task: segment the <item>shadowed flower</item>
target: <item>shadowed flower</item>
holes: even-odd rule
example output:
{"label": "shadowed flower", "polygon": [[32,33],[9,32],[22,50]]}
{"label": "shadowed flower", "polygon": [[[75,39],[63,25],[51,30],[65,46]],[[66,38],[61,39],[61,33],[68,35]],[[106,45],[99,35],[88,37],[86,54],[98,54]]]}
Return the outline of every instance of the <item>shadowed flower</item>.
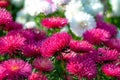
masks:
{"label": "shadowed flower", "polygon": [[64,32],[60,32],[62,33],[57,33],[46,39],[41,45],[40,51],[41,51],[42,56],[46,57],[50,57],[54,55],[57,51],[61,51],[62,49],[66,48],[69,43],[71,39],[71,37],[68,33]]}
{"label": "shadowed flower", "polygon": [[111,36],[110,33],[102,29],[96,28],[98,29],[94,29],[86,31],[83,35],[84,39],[85,40],[86,40],[91,43],[97,45],[101,44],[101,43],[109,40]]}
{"label": "shadowed flower", "polygon": [[67,23],[67,19],[59,17],[50,17],[52,18],[47,18],[43,19],[41,23],[42,23],[42,25],[49,29],[52,28],[63,28],[66,24],[67,26],[68,21]]}
{"label": "shadowed flower", "polygon": [[117,27],[115,25],[101,21],[97,21],[97,28],[103,29],[107,31],[111,34],[111,37],[116,37],[118,30],[117,32]]}
{"label": "shadowed flower", "polygon": [[30,77],[30,75],[32,71],[32,66],[28,63],[20,59],[10,59],[8,60],[3,62],[2,65],[6,70],[5,73],[6,71],[6,76],[5,77],[6,79],[15,80],[21,80],[27,78],[29,75]]}
{"label": "shadowed flower", "polygon": [[15,22],[10,22],[7,24],[6,25],[4,28],[4,30],[8,31],[15,30],[19,30],[23,28],[22,24]]}
{"label": "shadowed flower", "polygon": [[23,55],[25,55],[27,57],[31,57],[40,55],[40,47],[39,47],[41,43],[37,42],[39,43],[31,42],[29,44],[25,44],[23,48]]}
{"label": "shadowed flower", "polygon": [[36,72],[37,73],[33,73],[29,76],[28,80],[48,80],[46,76],[40,73]]}
{"label": "shadowed flower", "polygon": [[45,58],[39,57],[35,59],[33,63],[34,67],[40,70],[41,71],[52,71],[54,67],[54,65],[53,65],[51,60],[49,58]]}
{"label": "shadowed flower", "polygon": [[118,49],[116,50],[120,51],[120,39],[112,38],[114,39],[111,39],[106,42],[105,43],[106,46],[112,49]]}

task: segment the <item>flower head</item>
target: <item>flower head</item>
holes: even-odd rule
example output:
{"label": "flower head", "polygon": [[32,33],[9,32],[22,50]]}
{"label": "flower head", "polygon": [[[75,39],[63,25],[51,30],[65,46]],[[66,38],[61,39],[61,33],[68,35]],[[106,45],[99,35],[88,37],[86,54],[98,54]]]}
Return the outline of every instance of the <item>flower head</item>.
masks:
{"label": "flower head", "polygon": [[25,44],[23,48],[23,55],[25,55],[27,57],[31,57],[40,55],[40,44],[42,43],[36,42],[37,43],[33,42],[29,42],[29,44]]}
{"label": "flower head", "polygon": [[118,30],[117,32],[117,27],[115,25],[101,21],[97,21],[97,28],[103,29],[107,31],[111,34],[112,37],[116,37]]}
{"label": "flower head", "polygon": [[8,53],[11,54],[16,52],[16,50],[22,50],[22,48],[25,43],[24,44],[25,38],[21,37],[19,36],[21,35],[10,35],[12,36],[7,36],[0,38],[0,54],[4,54]]}
{"label": "flower head", "polygon": [[[41,13],[44,13],[45,15],[55,12],[57,10],[57,6],[56,5],[52,3],[47,0],[30,0],[32,1],[28,0],[25,0],[24,9],[25,7],[26,12],[32,16],[35,16]],[[36,5],[36,6],[35,7],[35,5]],[[31,11],[31,9],[32,9],[32,10]]]}
{"label": "flower head", "polygon": [[108,49],[103,48],[99,48],[98,51],[98,58],[100,61],[101,62],[108,61],[112,61],[117,60],[118,56],[119,56],[119,52],[117,50],[113,49],[110,49],[106,48]]}
{"label": "flower head", "polygon": [[42,25],[49,29],[50,28],[61,28],[65,26],[66,24],[67,26],[67,20],[65,18],[57,17],[52,17],[50,18],[46,18],[42,20]]}
{"label": "flower head", "polygon": [[39,57],[35,59],[33,63],[34,67],[40,70],[41,71],[52,71],[54,67],[51,60],[49,58],[45,58]]}
{"label": "flower head", "polygon": [[64,32],[60,32],[62,33],[57,33],[48,38],[42,42],[40,50],[42,55],[42,56],[46,57],[50,57],[54,55],[57,51],[61,51],[62,49],[66,48],[69,43],[71,39],[71,37],[68,33]]}
{"label": "flower head", "polygon": [[112,38],[114,39],[111,39],[106,42],[105,43],[106,46],[112,49],[116,49],[116,50],[120,51],[120,39]]}
{"label": "flower head", "polygon": [[33,73],[29,76],[28,80],[48,80],[46,76],[38,72],[34,73]]}
{"label": "flower head", "polygon": [[84,41],[81,41],[71,40],[69,46],[70,44],[70,49],[76,52],[89,52],[89,51],[94,49],[94,46],[88,42],[83,40]]}
{"label": "flower head", "polygon": [[5,7],[9,6],[9,0],[1,0],[0,3],[0,7]]}
{"label": "flower head", "polygon": [[11,79],[13,80],[18,79],[24,79],[28,77],[31,73],[32,72],[32,68],[30,64],[20,59],[10,59],[6,61],[5,61],[1,64],[6,70],[5,69],[6,74],[5,78],[8,79],[12,80]]}
{"label": "flower head", "polygon": [[7,9],[1,8],[0,9],[0,25],[4,25],[12,21],[12,17],[11,13],[6,10]]}
{"label": "flower head", "polygon": [[86,31],[83,35],[84,39],[85,40],[86,40],[91,43],[94,44],[98,45],[101,44],[101,43],[109,40],[111,36],[110,33],[102,29],[96,28],[98,29],[94,29]]}
{"label": "flower head", "polygon": [[114,77],[120,77],[120,66],[110,63],[111,64],[106,64],[102,66],[102,70],[107,76]]}
{"label": "flower head", "polygon": [[84,12],[80,12],[75,15],[73,17],[70,22],[70,28],[73,33],[77,36],[82,36],[85,31],[88,30],[92,29],[96,27],[96,23],[93,17],[92,15],[91,17],[91,15]]}
{"label": "flower head", "polygon": [[96,77],[97,71],[97,67],[94,61],[90,58],[83,56],[78,55],[72,58],[71,59],[67,65],[67,69],[69,73],[70,72],[72,74],[77,75],[81,77],[84,77],[90,79],[94,79],[92,78]]}

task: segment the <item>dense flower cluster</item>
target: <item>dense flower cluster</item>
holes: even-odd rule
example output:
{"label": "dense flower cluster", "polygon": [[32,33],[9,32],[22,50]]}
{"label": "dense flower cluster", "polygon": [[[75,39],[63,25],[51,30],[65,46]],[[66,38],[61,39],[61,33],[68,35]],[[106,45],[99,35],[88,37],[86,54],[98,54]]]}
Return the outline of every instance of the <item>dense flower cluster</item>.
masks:
{"label": "dense flower cluster", "polygon": [[[116,80],[120,80],[120,30],[118,29],[119,25],[115,25],[117,21],[112,18],[114,20],[105,19],[115,15],[119,16],[118,10],[115,6],[116,2],[118,5],[120,1],[116,0],[109,0],[113,10],[111,15],[110,11],[112,10],[107,11],[109,7],[107,6],[108,2],[107,0],[0,0],[0,80]],[[114,21],[114,24],[107,22],[108,21]]]}

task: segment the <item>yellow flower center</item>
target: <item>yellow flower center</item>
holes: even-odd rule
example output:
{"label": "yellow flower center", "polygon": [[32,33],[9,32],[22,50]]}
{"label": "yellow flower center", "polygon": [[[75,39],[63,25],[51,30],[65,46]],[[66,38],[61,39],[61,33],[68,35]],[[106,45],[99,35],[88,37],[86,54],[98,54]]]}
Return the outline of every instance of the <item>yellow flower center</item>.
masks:
{"label": "yellow flower center", "polygon": [[12,66],[11,69],[12,71],[16,71],[20,68],[19,67],[15,65],[16,66]]}

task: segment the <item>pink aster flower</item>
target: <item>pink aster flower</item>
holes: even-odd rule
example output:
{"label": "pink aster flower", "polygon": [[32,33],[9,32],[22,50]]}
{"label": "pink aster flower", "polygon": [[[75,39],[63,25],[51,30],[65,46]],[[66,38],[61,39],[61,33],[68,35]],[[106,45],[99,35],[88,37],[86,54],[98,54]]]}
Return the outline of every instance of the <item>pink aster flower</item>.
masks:
{"label": "pink aster flower", "polygon": [[40,51],[41,51],[42,56],[46,57],[50,57],[54,55],[57,51],[60,51],[66,47],[67,47],[71,39],[71,37],[68,33],[64,32],[60,32],[62,33],[57,33],[46,39],[41,45]]}
{"label": "pink aster flower", "polygon": [[99,29],[94,29],[86,31],[83,35],[84,36],[84,40],[86,40],[91,43],[97,45],[101,44],[101,43],[109,40],[111,36],[110,33],[102,29],[101,29],[97,28]]}
{"label": "pink aster flower", "polygon": [[12,35],[14,36],[10,35],[12,36],[8,36],[2,37],[0,39],[0,54],[4,54],[8,53],[11,54],[16,52],[16,50],[22,50],[22,48],[24,44],[25,38],[21,37],[18,35]]}
{"label": "pink aster flower", "polygon": [[111,39],[106,42],[105,43],[106,46],[112,49],[118,49],[116,50],[120,51],[120,39],[112,38],[114,39]]}
{"label": "pink aster flower", "polygon": [[120,66],[110,63],[111,64],[106,64],[102,66],[102,70],[104,73],[105,74],[108,76],[113,77],[120,77]]}
{"label": "pink aster flower", "polygon": [[67,69],[69,73],[70,71],[70,73],[81,77],[82,79],[82,77],[86,78],[91,79],[95,78],[97,74],[97,67],[94,61],[90,58],[83,56],[78,55],[74,57],[68,62],[70,63],[67,63]]}
{"label": "pink aster flower", "polygon": [[5,7],[9,6],[9,0],[0,0],[0,7]]}
{"label": "pink aster flower", "polygon": [[0,80],[4,80],[3,79],[5,76],[5,70],[6,70],[0,63]]}
{"label": "pink aster flower", "polygon": [[71,40],[70,43],[70,49],[76,52],[89,52],[89,51],[94,49],[94,46],[88,42],[83,40],[84,41]]}
{"label": "pink aster flower", "polygon": [[68,21],[67,23],[67,19],[59,17],[50,17],[52,18],[47,18],[43,19],[41,23],[42,23],[42,25],[49,29],[52,28],[63,28],[66,24],[67,26]]}
{"label": "pink aster flower", "polygon": [[11,13],[6,10],[7,9],[1,8],[0,9],[0,25],[4,25],[12,21],[12,17]]}
{"label": "pink aster flower", "polygon": [[8,31],[15,30],[19,30],[23,28],[22,24],[15,22],[10,22],[7,24],[6,25],[4,28],[4,30]]}
{"label": "pink aster flower", "polygon": [[54,65],[53,65],[51,60],[49,58],[45,58],[39,57],[35,59],[33,63],[34,67],[40,70],[41,71],[52,71],[54,67]]}
{"label": "pink aster flower", "polygon": [[68,61],[73,57],[77,56],[77,53],[76,53],[72,51],[71,51],[68,53],[63,52],[62,55],[63,59],[67,61]]}
{"label": "pink aster flower", "polygon": [[100,62],[109,61],[117,60],[118,56],[119,56],[119,52],[118,51],[114,49],[110,49],[106,48],[107,49],[103,48],[99,48],[98,51],[98,60],[99,58]]}
{"label": "pink aster flower", "polygon": [[34,35],[33,31],[29,30],[14,30],[7,33],[9,34],[6,35],[10,36],[12,35],[12,36],[16,35],[20,35],[20,36],[25,38],[27,43],[27,41],[29,41],[33,40],[32,41],[34,40]]}
{"label": "pink aster flower", "polygon": [[97,28],[103,29],[107,31],[111,34],[111,37],[116,37],[118,30],[117,32],[117,27],[115,25],[101,21],[97,21]]}
{"label": "pink aster flower", "polygon": [[5,70],[6,74],[5,79],[12,80],[21,80],[27,78],[28,78],[28,75],[29,77],[32,71],[32,66],[28,63],[20,59],[10,59],[8,60],[3,62],[2,65],[6,70],[6,72]]}
{"label": "pink aster flower", "polygon": [[30,44],[25,44],[23,48],[23,55],[25,55],[27,57],[31,57],[40,55],[40,47],[39,47],[41,43],[37,42],[38,43],[32,42],[28,43]]}
{"label": "pink aster flower", "polygon": [[42,74],[37,72],[38,73],[33,73],[29,76],[28,80],[48,80],[46,76]]}

